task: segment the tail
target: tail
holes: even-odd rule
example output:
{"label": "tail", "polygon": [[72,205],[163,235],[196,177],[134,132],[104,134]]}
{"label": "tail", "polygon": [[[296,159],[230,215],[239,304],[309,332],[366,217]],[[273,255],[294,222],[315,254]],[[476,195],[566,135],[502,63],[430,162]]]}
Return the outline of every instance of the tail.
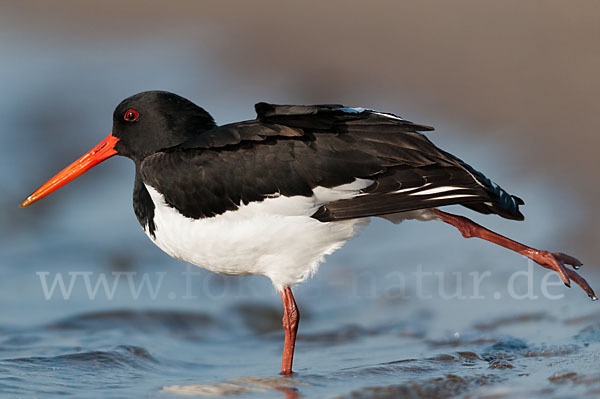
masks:
{"label": "tail", "polygon": [[520,198],[510,194],[483,174],[453,155],[445,152],[446,155],[456,160],[467,172],[471,174],[478,184],[480,184],[489,195],[489,201],[477,203],[463,204],[463,206],[483,214],[496,214],[505,218],[513,220],[524,220],[524,216],[520,211],[519,206],[524,205],[524,201]]}

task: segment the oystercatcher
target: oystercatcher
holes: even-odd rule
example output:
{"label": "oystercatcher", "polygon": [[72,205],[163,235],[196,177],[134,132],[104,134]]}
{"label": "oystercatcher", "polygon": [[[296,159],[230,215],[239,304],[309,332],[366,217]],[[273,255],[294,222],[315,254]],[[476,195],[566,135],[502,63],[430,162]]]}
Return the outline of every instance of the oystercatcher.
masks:
{"label": "oystercatcher", "polygon": [[534,249],[493,232],[464,217],[444,212],[437,207],[458,204],[484,214],[496,214],[508,219],[523,220],[519,207],[524,201],[506,191],[457,157],[435,146],[422,132],[434,129],[416,124],[390,113],[338,105],[275,105],[262,102],[255,105],[257,119],[218,126],[209,113],[183,97],[164,91],[148,91],[131,96],[120,103],[114,111],[112,132],[99,144],[35,191],[20,206],[25,207],[45,196],[109,157],[123,155],[133,160],[136,168],[133,197],[134,211],[144,231],[154,243],[169,255],[218,273],[233,275],[258,274],[268,276],[281,295],[284,309],[283,324],[285,335],[281,374],[291,374],[299,314],[291,288],[316,272],[324,257],[341,247],[369,217],[382,217],[396,223],[406,219],[439,220],[454,226],[466,237],[478,237],[517,252],[558,273],[567,287],[573,279],[594,301],[597,297],[586,281],[566,265],[578,269],[582,262],[565,254]]}

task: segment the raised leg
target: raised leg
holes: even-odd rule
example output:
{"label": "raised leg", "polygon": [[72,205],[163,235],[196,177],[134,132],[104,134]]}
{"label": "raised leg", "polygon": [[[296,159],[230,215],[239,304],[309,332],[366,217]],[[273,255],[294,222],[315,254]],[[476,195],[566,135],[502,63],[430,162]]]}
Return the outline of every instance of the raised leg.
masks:
{"label": "raised leg", "polygon": [[295,344],[300,315],[297,307],[290,287],[286,287],[280,292],[282,299],[284,309],[283,322],[283,327],[285,331],[285,338],[282,361],[281,375],[288,375],[292,374],[292,367]]}
{"label": "raised leg", "polygon": [[544,267],[558,272],[563,282],[570,288],[570,280],[575,281],[588,295],[593,300],[597,300],[595,293],[586,281],[575,271],[565,268],[565,265],[570,265],[575,269],[579,269],[582,263],[574,257],[561,253],[552,253],[548,251],[538,250],[517,242],[494,232],[464,217],[444,212],[434,208],[434,212],[438,215],[439,219],[457,228],[465,238],[477,237],[499,245],[528,257],[537,263]]}

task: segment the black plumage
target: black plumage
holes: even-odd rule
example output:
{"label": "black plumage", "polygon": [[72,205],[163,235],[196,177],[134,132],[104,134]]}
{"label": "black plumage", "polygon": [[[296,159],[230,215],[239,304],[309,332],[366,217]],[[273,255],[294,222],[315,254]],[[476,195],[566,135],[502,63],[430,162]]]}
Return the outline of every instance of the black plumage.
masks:
{"label": "black plumage", "polygon": [[238,208],[240,204],[263,200],[272,194],[313,196],[312,189],[318,186],[329,188],[352,182],[357,178],[373,180],[372,184],[356,197],[325,204],[313,217],[323,222],[389,214],[453,204],[461,204],[482,213],[495,213],[507,218],[521,220],[524,216],[519,212],[520,199],[509,194],[477,171],[456,157],[438,148],[421,133],[433,128],[415,124],[392,115],[370,110],[347,108],[340,105],[292,106],[257,103],[257,119],[196,131],[194,136],[179,144],[154,153],[141,160],[138,172],[144,182],[163,194],[166,202],[185,216],[196,219],[215,216]]}
{"label": "black plumage", "polygon": [[148,233],[155,238],[155,233],[156,227],[154,221],[155,206],[150,196],[150,195],[143,182],[140,174],[136,172],[133,194],[133,202],[134,212],[140,224],[147,229]]}

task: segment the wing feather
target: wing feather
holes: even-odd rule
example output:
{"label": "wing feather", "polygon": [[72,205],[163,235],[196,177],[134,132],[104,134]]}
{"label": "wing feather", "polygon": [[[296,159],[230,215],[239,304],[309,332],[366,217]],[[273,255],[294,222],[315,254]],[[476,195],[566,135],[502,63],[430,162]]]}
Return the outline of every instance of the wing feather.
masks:
{"label": "wing feather", "polygon": [[257,103],[257,119],[222,126],[209,130],[178,146],[164,150],[146,159],[141,165],[144,181],[163,192],[167,202],[192,218],[209,217],[237,208],[241,203],[260,201],[273,194],[311,196],[316,187],[331,188],[353,182],[356,178],[373,180],[373,184],[360,192],[357,197],[325,203],[314,216],[323,222],[381,215],[454,204],[461,204],[482,213],[495,213],[507,218],[524,219],[518,208],[522,200],[509,194],[482,174],[458,158],[436,147],[422,132],[433,128],[407,121],[395,115],[362,108],[350,108],[337,105],[295,106]]}

